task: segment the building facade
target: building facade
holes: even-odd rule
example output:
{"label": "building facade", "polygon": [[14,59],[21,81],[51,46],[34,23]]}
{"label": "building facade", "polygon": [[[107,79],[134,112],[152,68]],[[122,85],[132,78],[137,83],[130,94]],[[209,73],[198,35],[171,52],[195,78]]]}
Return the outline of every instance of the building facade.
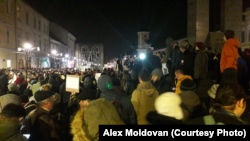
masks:
{"label": "building facade", "polygon": [[[43,64],[43,60],[47,59],[47,53],[49,50],[49,20],[47,19],[23,1],[21,0],[17,0],[16,7],[16,37],[17,47],[21,47],[22,48],[25,43],[28,43],[32,45],[32,47],[39,47],[41,51],[32,51],[29,57],[28,58],[28,68],[41,68],[48,67],[44,62]],[[18,54],[23,54],[18,56],[18,61],[17,68],[24,68],[24,66],[22,62],[24,62],[25,58],[25,57],[22,52]]]}
{"label": "building facade", "polygon": [[[0,3],[0,33],[2,38],[0,40],[0,68],[25,68],[25,66],[35,68],[39,68],[44,67],[42,61],[46,57],[46,53],[49,47],[49,21],[35,10],[31,7],[21,0],[2,0]],[[18,52],[17,49],[24,47],[24,43],[29,43],[33,47],[40,47],[40,52],[30,51],[30,56],[26,57],[24,52]],[[25,63],[27,59],[27,64]]]}
{"label": "building facade", "polygon": [[242,24],[243,25],[242,30],[241,39],[243,52],[246,48],[250,49],[250,8],[249,8],[242,14],[246,17],[245,18]]}
{"label": "building facade", "polygon": [[16,37],[15,22],[15,6],[14,6],[16,1],[14,0],[1,0],[0,3],[0,46],[0,68],[15,68],[16,66],[17,54],[15,53],[17,48],[15,37]]}
{"label": "building facade", "polygon": [[[50,38],[51,36],[50,45],[50,61],[51,67],[56,68],[72,68],[76,67],[76,61],[75,50],[76,46],[75,41],[76,43],[76,38],[68,31],[59,25],[53,22],[50,22],[49,28],[50,30]],[[56,54],[52,54],[54,53],[51,51],[56,51]]]}

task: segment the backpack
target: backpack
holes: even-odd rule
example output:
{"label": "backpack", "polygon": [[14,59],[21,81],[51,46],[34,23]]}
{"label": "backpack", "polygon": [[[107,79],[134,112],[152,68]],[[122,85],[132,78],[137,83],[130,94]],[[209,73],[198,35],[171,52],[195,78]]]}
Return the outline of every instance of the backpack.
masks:
{"label": "backpack", "polygon": [[205,125],[226,125],[224,123],[220,122],[215,122],[215,121],[212,115],[207,115],[203,117],[203,118]]}
{"label": "backpack", "polygon": [[129,116],[127,112],[123,106],[124,105],[122,105],[118,102],[114,100],[113,102],[112,100],[112,103],[115,107],[119,115],[123,122],[127,125],[131,125],[131,122]]}

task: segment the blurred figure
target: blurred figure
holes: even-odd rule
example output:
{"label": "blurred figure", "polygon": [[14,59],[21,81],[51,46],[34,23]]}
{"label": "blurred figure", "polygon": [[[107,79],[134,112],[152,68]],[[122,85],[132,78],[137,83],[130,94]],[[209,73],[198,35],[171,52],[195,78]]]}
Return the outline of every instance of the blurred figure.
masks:
{"label": "blurred figure", "polygon": [[121,88],[125,91],[126,95],[127,95],[131,98],[132,93],[136,87],[136,82],[132,80],[132,78],[130,74],[128,72],[124,72],[123,75],[122,79],[120,83],[121,83]]}
{"label": "blurred figure", "polygon": [[235,39],[235,34],[233,30],[227,29],[224,33],[224,39],[225,43],[222,49],[220,63],[220,69],[222,74],[223,72],[226,68],[230,68],[231,67],[236,69],[237,71],[237,60],[239,57],[238,49],[240,48],[240,43],[238,39],[236,37]]}
{"label": "blurred figure", "polygon": [[53,108],[55,102],[54,97],[54,92],[48,91],[37,91],[34,95],[34,97],[38,105],[35,110],[34,110],[26,117],[24,122],[23,123],[22,133],[30,133],[30,137],[29,140],[32,141],[46,141],[44,140],[53,141],[61,141],[62,137],[59,126],[51,116],[49,113]]}
{"label": "blurred figure", "polygon": [[71,132],[73,136],[73,141],[98,141],[99,139],[98,132],[99,134],[99,125],[124,125],[124,123],[121,119],[114,106],[111,102],[103,98],[100,98],[96,100],[91,101],[86,96],[86,100],[85,98],[80,98],[80,108],[74,117],[74,118],[71,124]]}
{"label": "blurred figure", "polygon": [[3,95],[7,93],[8,89],[7,85],[8,87],[8,84],[10,71],[8,70],[4,70],[4,72],[0,77],[0,91],[1,89],[0,93],[1,91],[0,95]]}
{"label": "blurred figure", "polygon": [[182,120],[183,120],[183,112],[181,106],[181,99],[179,96],[172,92],[167,92],[162,94],[157,97],[154,104],[156,111],[152,111],[148,113],[146,117],[149,123],[149,124],[160,125],[173,125],[184,124]]}
{"label": "blurred figure", "polygon": [[179,61],[178,64],[177,69],[181,69],[185,75],[190,75],[192,78],[194,74],[194,62],[195,56],[194,52],[190,51],[190,47],[191,48],[189,43],[188,42],[184,40],[185,41],[180,42],[180,52],[179,57],[180,57],[178,61]]}
{"label": "blurred figure", "polygon": [[184,72],[181,70],[179,69],[175,71],[176,81],[175,93],[178,94],[182,93],[181,92],[180,85],[181,87],[181,82],[185,79],[192,79],[192,77],[188,75],[184,75]]}
{"label": "blurred figure", "polygon": [[154,107],[155,100],[156,98],[159,94],[155,87],[154,87],[150,81],[150,73],[146,70],[141,70],[139,74],[139,78],[138,78],[140,83],[138,84],[137,88],[133,91],[131,101],[137,115],[137,120],[139,125],[143,125],[148,124],[148,122],[146,118],[146,115],[151,111],[155,111],[155,105]]}
{"label": "blurred figure", "polygon": [[208,56],[206,52],[206,48],[203,42],[196,42],[195,45],[195,50],[198,52],[195,57],[194,68],[194,78],[196,81],[197,85],[199,85],[199,81],[200,83],[201,79],[203,79],[207,78],[208,68]]}
{"label": "blurred figure", "polygon": [[161,94],[165,92],[170,92],[172,91],[171,86],[171,80],[168,79],[168,76],[170,75],[163,75],[163,73],[161,69],[157,68],[156,69],[155,68],[151,74],[151,81],[154,86],[157,90],[159,94]]}
{"label": "blurred figure", "polygon": [[[97,82],[98,87],[100,90],[101,91],[100,98],[106,98],[104,99],[111,101],[109,102],[113,102],[115,101],[121,105],[124,110],[125,113],[123,114],[126,115],[129,119],[130,123],[125,123],[128,124],[133,124],[133,125],[137,124],[137,119],[135,110],[129,97],[128,96],[118,92],[114,90],[112,80],[110,76],[104,74],[103,76],[102,74],[98,80],[98,84]],[[122,119],[122,115],[120,115]]]}
{"label": "blurred figure", "polygon": [[26,139],[20,132],[21,124],[20,120],[21,121],[26,115],[24,108],[20,105],[18,105],[10,103],[5,106],[4,107],[1,112],[0,115],[0,140],[3,141],[27,141],[27,137]]}
{"label": "blurred figure", "polygon": [[4,107],[5,106],[8,104],[12,103],[18,105],[22,105],[22,101],[20,97],[14,94],[4,94],[6,95],[0,96],[0,113]]}
{"label": "blurred figure", "polygon": [[[204,125],[211,124],[216,124],[235,125],[243,125],[248,124],[248,123],[242,120],[241,117],[244,112],[246,108],[246,102],[247,96],[244,90],[239,84],[235,83],[223,83],[222,85],[221,83],[217,90],[213,105],[214,109],[214,111],[210,116],[206,116],[195,119],[189,121],[188,124],[206,124]],[[208,121],[209,120],[205,120],[209,117],[211,118],[209,121],[213,120],[216,122],[212,123],[208,123]]]}
{"label": "blurred figure", "polygon": [[11,94],[20,95],[20,92],[18,87],[15,83],[11,83],[9,84],[8,85],[8,92],[6,93]]}

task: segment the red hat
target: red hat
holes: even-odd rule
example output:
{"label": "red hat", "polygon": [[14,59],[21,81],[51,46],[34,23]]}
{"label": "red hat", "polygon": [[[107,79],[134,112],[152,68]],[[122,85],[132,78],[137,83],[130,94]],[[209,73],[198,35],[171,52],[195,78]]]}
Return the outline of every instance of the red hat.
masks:
{"label": "red hat", "polygon": [[204,50],[205,48],[205,46],[203,42],[196,42],[195,44],[195,48],[196,46],[200,49],[198,50]]}

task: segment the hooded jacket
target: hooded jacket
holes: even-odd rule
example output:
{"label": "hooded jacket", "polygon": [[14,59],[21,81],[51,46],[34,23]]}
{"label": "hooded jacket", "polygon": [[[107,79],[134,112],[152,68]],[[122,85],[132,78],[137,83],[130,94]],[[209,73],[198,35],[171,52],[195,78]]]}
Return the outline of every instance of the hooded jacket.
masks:
{"label": "hooded jacket", "polygon": [[103,98],[98,99],[90,102],[89,106],[86,108],[80,108],[74,117],[73,121],[71,123],[71,133],[73,136],[73,141],[98,141],[99,139],[99,134],[98,136],[99,130],[99,125],[124,125],[124,123],[121,119],[114,106],[111,102]]}
{"label": "hooded jacket", "polygon": [[154,104],[156,98],[159,94],[155,87],[153,86],[151,82],[147,81],[148,82],[140,82],[135,90],[133,91],[131,101],[133,105],[137,115],[137,120],[139,125],[148,124],[148,122],[146,118],[146,115],[151,111],[155,111],[155,107]]}
{"label": "hooded jacket", "polygon": [[227,68],[233,68],[237,69],[237,60],[239,56],[238,52],[238,48],[240,48],[240,41],[239,43],[238,39],[234,38],[231,38],[227,40],[224,45],[222,49],[221,57],[220,62],[220,67],[221,73]]}
{"label": "hooded jacket", "polygon": [[20,135],[20,126],[21,128],[20,121],[18,119],[14,118],[10,118],[0,117],[0,141],[27,141],[27,139],[23,136],[22,135],[21,133]]}

